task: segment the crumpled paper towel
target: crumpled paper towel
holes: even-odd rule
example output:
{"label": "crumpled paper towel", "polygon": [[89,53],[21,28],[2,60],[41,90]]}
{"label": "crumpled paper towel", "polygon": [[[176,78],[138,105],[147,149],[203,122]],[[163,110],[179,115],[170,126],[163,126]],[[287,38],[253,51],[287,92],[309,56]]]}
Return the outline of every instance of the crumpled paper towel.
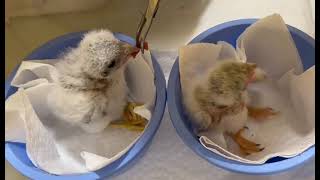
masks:
{"label": "crumpled paper towel", "polygon": [[[28,156],[34,165],[50,173],[60,175],[80,173],[84,173],[97,170],[111,163],[119,158],[129,150],[143,132],[138,132],[115,128],[107,127],[102,133],[91,134],[87,133],[80,128],[68,124],[57,119],[47,103],[47,96],[56,86],[57,77],[58,73],[54,65],[59,60],[43,60],[23,61],[10,85],[20,88],[6,100],[5,107],[5,141],[25,143]],[[155,90],[153,67],[150,52],[146,50],[144,54],[140,52],[134,59],[129,60],[125,73],[126,79],[128,81],[129,95],[129,100],[135,102],[141,102],[145,105],[134,108],[134,111],[149,120],[150,120],[155,100],[156,88]]]}
{"label": "crumpled paper towel", "polygon": [[[201,133],[199,140],[204,147],[224,157],[246,163],[261,164],[265,162],[272,157],[280,156],[283,157],[292,157],[301,153],[315,144],[315,127],[314,129],[315,113],[315,65],[304,72],[299,55],[292,38],[287,28],[280,15],[274,14],[258,21],[246,29],[237,40],[237,46],[235,50],[230,44],[221,41],[216,44],[206,43],[191,44],[181,48],[179,52],[179,63],[182,92],[184,99],[190,96],[198,78],[202,78],[208,71],[208,67],[212,67],[217,61],[229,58],[233,58],[239,61],[256,63],[260,67],[266,71],[270,79],[262,83],[253,84],[248,87],[249,96],[251,100],[250,104],[265,107],[271,107],[280,112],[280,115],[274,117],[268,120],[257,122],[249,119],[246,125],[250,129],[243,134],[246,138],[262,145],[265,149],[261,152],[252,154],[245,157],[240,157],[238,146],[229,138],[222,135],[213,130]],[[186,101],[184,106],[188,106]]]}

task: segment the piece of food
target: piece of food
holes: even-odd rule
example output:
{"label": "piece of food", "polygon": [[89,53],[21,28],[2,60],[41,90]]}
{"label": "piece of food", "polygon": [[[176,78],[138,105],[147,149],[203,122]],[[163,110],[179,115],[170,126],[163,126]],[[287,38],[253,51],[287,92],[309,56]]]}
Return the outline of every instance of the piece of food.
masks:
{"label": "piece of food", "polygon": [[[146,42],[144,42],[144,48],[145,50],[149,50],[148,43]],[[140,51],[136,51],[130,54],[135,58],[136,56],[139,52]]]}

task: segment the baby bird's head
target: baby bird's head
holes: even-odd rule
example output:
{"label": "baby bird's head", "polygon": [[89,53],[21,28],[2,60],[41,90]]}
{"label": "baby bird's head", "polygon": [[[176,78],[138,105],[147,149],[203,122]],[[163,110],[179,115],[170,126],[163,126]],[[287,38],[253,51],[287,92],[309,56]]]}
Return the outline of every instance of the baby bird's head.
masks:
{"label": "baby bird's head", "polygon": [[224,60],[226,61],[222,61],[217,64],[217,68],[212,72],[211,76],[214,80],[216,78],[220,78],[225,79],[228,84],[230,82],[231,84],[236,83],[240,85],[239,87],[245,86],[244,88],[250,83],[257,82],[263,80],[267,77],[266,73],[254,63],[245,63],[232,60]]}
{"label": "baby bird's head", "polygon": [[257,67],[257,65],[253,63],[245,63],[232,60],[226,60],[217,63],[214,68],[209,75],[208,81],[201,86],[198,86],[195,90],[195,96],[201,106],[208,111],[214,114],[235,110],[243,105],[245,96],[244,98],[246,88],[248,84],[252,82],[256,82],[262,80],[266,78],[266,74],[264,71]]}
{"label": "baby bird's head", "polygon": [[105,79],[111,76],[113,72],[114,72],[121,68],[127,61],[130,58],[131,54],[139,51],[139,49],[127,43],[121,41],[115,38],[112,32],[105,30],[101,30],[99,31],[94,31],[88,32],[80,43],[78,48],[80,53],[81,53],[80,57],[82,61],[81,67],[81,71],[85,73],[91,77],[97,79]]}

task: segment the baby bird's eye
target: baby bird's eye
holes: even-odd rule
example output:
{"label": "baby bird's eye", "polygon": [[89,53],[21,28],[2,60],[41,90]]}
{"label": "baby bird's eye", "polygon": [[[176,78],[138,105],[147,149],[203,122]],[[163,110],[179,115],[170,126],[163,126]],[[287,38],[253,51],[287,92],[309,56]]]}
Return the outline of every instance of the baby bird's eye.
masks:
{"label": "baby bird's eye", "polygon": [[112,61],[108,66],[108,68],[113,68],[115,65],[115,61]]}
{"label": "baby bird's eye", "polygon": [[220,108],[218,109],[224,109],[228,107],[225,105],[220,105],[216,107]]}

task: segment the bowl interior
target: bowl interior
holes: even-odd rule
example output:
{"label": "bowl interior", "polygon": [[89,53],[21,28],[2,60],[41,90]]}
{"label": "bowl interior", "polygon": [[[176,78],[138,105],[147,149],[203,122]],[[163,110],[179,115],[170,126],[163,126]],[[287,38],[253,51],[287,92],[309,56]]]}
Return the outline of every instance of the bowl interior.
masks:
{"label": "bowl interior", "polygon": [[[166,88],[165,79],[160,66],[153,56],[152,57],[153,66],[155,71],[156,98],[154,111],[152,117],[148,126],[144,132],[130,150],[119,159],[99,170],[94,172],[76,175],[55,176],[35,167],[27,156],[25,144],[6,142],[5,147],[6,159],[19,171],[23,174],[33,179],[49,179],[53,178],[66,179],[70,179],[74,178],[81,179],[97,179],[118,173],[125,169],[141,156],[148,146],[160,124],[165,109],[166,93]],[[76,32],[78,33],[73,33],[62,36],[50,41],[32,52],[25,60],[38,59],[52,59],[56,58],[66,49],[72,47],[76,47],[81,40],[84,32]],[[17,90],[17,88],[9,86],[18,68],[17,66],[7,79],[5,87],[5,97],[6,99]],[[136,43],[133,39],[123,34],[115,33],[116,38],[131,44]]]}
{"label": "bowl interior", "polygon": [[[197,136],[193,133],[191,124],[189,118],[186,114],[182,102],[181,88],[180,83],[178,58],[177,58],[170,75],[168,86],[168,103],[171,119],[178,133],[185,143],[199,155],[210,162],[220,167],[239,172],[254,173],[258,174],[261,173],[268,173],[283,170],[293,166],[293,164],[283,166],[278,169],[271,167],[280,162],[284,163],[291,158],[276,157],[269,159],[264,165],[251,165],[227,159],[204,148],[200,143]],[[235,47],[237,39],[242,32],[256,20],[238,20],[219,25],[208,30],[202,33],[192,40],[189,44],[202,42],[211,43],[216,43],[219,41],[225,41],[231,44]],[[314,65],[315,57],[314,40],[306,34],[295,28],[288,26],[290,32],[298,50],[302,60],[304,71]],[[314,148],[313,146],[311,150],[314,154]]]}

